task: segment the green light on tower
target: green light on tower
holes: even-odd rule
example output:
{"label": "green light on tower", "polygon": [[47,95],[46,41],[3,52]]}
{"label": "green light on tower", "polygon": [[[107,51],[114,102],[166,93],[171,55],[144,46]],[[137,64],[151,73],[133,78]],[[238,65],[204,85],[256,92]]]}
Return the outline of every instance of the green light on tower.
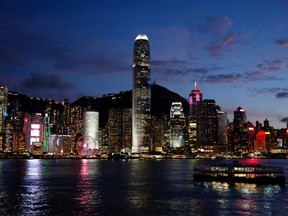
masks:
{"label": "green light on tower", "polygon": [[46,152],[47,154],[48,150],[48,144],[49,146],[48,140],[51,134],[50,133],[50,118],[49,118],[47,113],[45,113],[45,115],[43,119],[44,127],[44,131],[43,146],[43,152]]}

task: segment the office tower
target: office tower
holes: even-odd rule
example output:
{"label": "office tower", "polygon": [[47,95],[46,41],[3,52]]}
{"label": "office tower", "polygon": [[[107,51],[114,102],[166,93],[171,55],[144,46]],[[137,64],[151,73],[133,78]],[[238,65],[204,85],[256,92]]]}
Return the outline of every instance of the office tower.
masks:
{"label": "office tower", "polygon": [[243,124],[247,122],[247,120],[246,111],[240,107],[238,107],[234,112],[234,116],[233,123],[236,124]]}
{"label": "office tower", "polygon": [[198,110],[198,105],[202,100],[202,95],[201,91],[197,88],[197,83],[195,82],[194,90],[193,88],[189,95],[189,132],[189,145],[194,149],[197,144],[198,137],[197,126],[197,120],[198,114],[197,116]]}
{"label": "office tower", "polygon": [[240,107],[238,107],[234,112],[233,126],[232,135],[232,147],[235,152],[244,153],[248,152],[249,150],[249,144],[247,128],[247,120],[246,111]]}
{"label": "office tower", "polygon": [[198,125],[199,139],[198,141],[199,145],[206,146],[218,145],[218,123],[217,112],[217,108],[215,100],[210,99],[206,99],[199,103],[198,108],[199,108],[198,115]]}
{"label": "office tower", "polygon": [[149,151],[151,144],[151,106],[151,83],[150,60],[150,50],[149,43],[148,39],[146,35],[139,34],[136,38],[134,43],[133,64],[133,77],[132,100],[132,152],[145,152]]}
{"label": "office tower", "polygon": [[220,110],[217,110],[218,126],[218,144],[223,145],[228,145],[228,141],[227,128],[227,113]]}
{"label": "office tower", "polygon": [[171,106],[170,113],[170,147],[176,148],[183,147],[184,147],[184,132],[185,122],[185,118],[183,110],[182,103],[180,102],[173,102]]}
{"label": "office tower", "polygon": [[43,124],[42,115],[41,113],[38,113],[34,114],[28,114],[24,119],[24,130],[26,134],[26,149],[27,151],[32,153],[32,154],[36,153],[37,154],[42,154],[43,131]]}
{"label": "office tower", "polygon": [[108,149],[110,153],[118,153],[125,148],[125,152],[127,149],[131,150],[132,142],[132,110],[129,108],[122,109],[120,108],[111,108],[110,110],[109,108],[108,127]]}
{"label": "office tower", "polygon": [[94,152],[94,150],[99,149],[98,143],[99,123],[99,112],[95,111],[84,111],[83,116],[83,125],[84,129],[83,142],[83,152],[84,150],[87,154],[92,155]]}
{"label": "office tower", "polygon": [[59,117],[61,124],[61,134],[68,134],[70,133],[69,128],[70,130],[71,120],[71,109],[70,104],[68,99],[64,99],[57,102],[55,103],[60,105],[60,108],[61,112]]}
{"label": "office tower", "polygon": [[0,150],[6,150],[4,146],[3,146],[4,144],[5,128],[4,129],[5,123],[5,119],[7,116],[7,107],[8,93],[8,89],[6,87],[2,86],[0,86]]}
{"label": "office tower", "polygon": [[[153,142],[152,151],[157,151],[162,150],[165,145],[165,130],[168,124],[167,122],[166,124],[166,119],[164,118],[157,119],[155,116],[152,121],[152,125],[153,131],[152,135],[153,137]],[[167,143],[170,143],[170,139],[169,142]]]}

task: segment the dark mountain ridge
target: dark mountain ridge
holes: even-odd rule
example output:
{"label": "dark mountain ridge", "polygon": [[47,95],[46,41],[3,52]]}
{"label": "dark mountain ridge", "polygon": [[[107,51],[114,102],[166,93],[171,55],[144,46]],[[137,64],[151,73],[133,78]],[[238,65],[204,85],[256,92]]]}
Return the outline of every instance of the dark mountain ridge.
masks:
{"label": "dark mountain ridge", "polygon": [[[90,97],[85,96],[80,98],[71,104],[71,107],[78,106],[88,110],[94,110],[99,112],[100,120],[100,127],[104,126],[108,119],[109,109],[112,108],[132,108],[132,90],[128,91],[124,91],[116,94],[110,94],[104,95],[100,98]],[[172,102],[182,102],[184,113],[187,114],[189,109],[189,105],[187,100],[180,96],[180,95],[169,90],[168,89],[154,83],[151,87],[151,112],[154,117],[160,118],[163,116],[170,116],[170,110]]]}

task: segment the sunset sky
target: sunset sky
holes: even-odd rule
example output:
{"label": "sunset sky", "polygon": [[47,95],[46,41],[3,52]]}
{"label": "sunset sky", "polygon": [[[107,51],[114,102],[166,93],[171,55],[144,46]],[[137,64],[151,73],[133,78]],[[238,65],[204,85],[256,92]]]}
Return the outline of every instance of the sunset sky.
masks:
{"label": "sunset sky", "polygon": [[0,8],[0,84],[8,87],[9,91],[15,91],[35,97],[52,98],[56,100],[67,98],[72,102],[82,96],[101,96],[108,93],[115,93],[132,89],[132,59],[134,40],[138,34],[145,34],[149,37],[151,56],[151,73],[152,81],[177,93],[186,98],[194,87],[194,81],[197,81],[197,87],[203,92],[203,99],[213,99],[228,115],[229,120],[233,122],[233,111],[240,106],[246,110],[248,120],[254,124],[257,119],[261,124],[266,118],[274,128],[285,128],[288,117],[288,0],[148,0],[144,1],[132,0],[123,1],[115,0],[69,0],[65,1],[47,0],[1,0]]}

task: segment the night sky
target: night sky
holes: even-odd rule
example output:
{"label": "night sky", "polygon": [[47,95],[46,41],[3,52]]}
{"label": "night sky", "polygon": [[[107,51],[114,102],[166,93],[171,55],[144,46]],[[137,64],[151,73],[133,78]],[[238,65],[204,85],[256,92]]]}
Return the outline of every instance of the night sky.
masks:
{"label": "night sky", "polygon": [[233,122],[233,112],[239,105],[246,110],[248,120],[254,124],[257,119],[261,124],[266,118],[274,128],[284,128],[288,119],[288,16],[288,0],[282,0],[148,0],[144,1],[132,0],[121,1],[117,0],[69,0],[65,1],[51,0],[0,0],[0,84],[8,87],[9,91],[15,91],[35,97],[52,98],[56,100],[67,98],[72,102],[82,96],[101,96],[108,93],[115,93],[132,89],[132,60],[134,40],[138,34],[145,34],[149,37],[151,56],[151,73],[152,81],[171,90],[186,98],[194,87],[194,81],[197,81],[197,87],[203,92],[203,99],[213,99],[228,115],[229,120]]}

